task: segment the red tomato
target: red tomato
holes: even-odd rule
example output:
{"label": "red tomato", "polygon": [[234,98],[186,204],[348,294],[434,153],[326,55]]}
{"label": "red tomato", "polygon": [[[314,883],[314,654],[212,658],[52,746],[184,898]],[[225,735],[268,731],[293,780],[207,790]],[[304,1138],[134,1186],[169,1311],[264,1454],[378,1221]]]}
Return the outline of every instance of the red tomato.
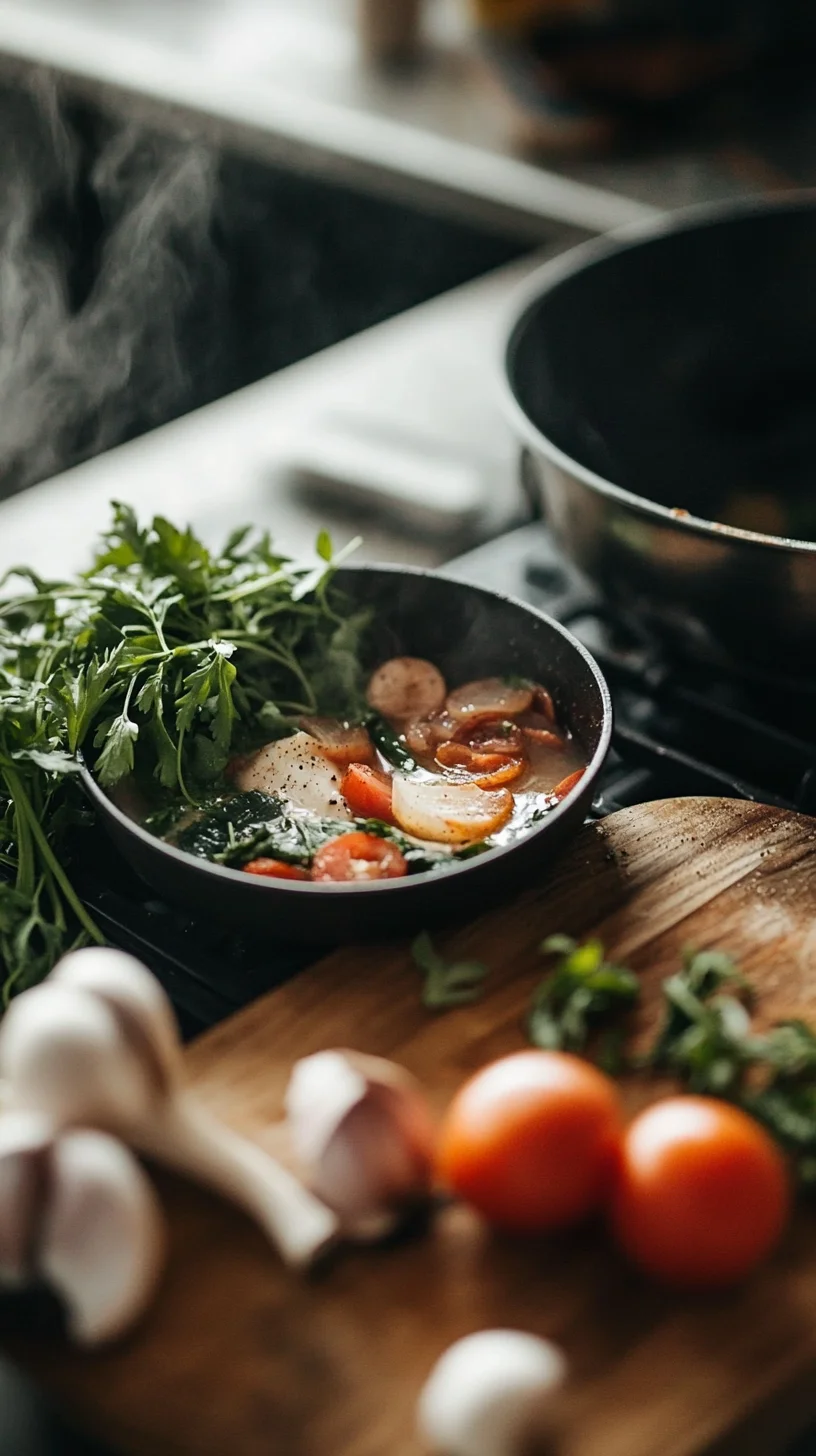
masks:
{"label": "red tomato", "polygon": [[350,765],[341,783],[341,792],[353,814],[362,818],[392,822],[392,784],[389,776],[364,764],[355,763]]}
{"label": "red tomato", "polygon": [[293,865],[276,859],[260,857],[244,866],[244,873],[263,877],[302,881],[308,881],[311,877],[308,871],[299,866]]}
{"label": "red tomato", "polygon": [[402,877],[408,873],[407,861],[395,844],[377,836],[358,831],[343,835],[331,841],[318,851],[312,866],[313,881],[336,882],[364,882]]}
{"label": "red tomato", "polygon": [[613,1177],[622,1131],[622,1112],[615,1084],[588,1063],[567,1053],[526,1051],[500,1059],[471,1078],[455,1098],[442,1125],[437,1165],[442,1182],[497,1226],[521,1232],[538,1232],[563,1227],[583,1218],[600,1204]]}
{"label": "red tomato", "polygon": [[644,1270],[671,1284],[702,1287],[727,1285],[744,1277],[773,1250],[785,1226],[790,1208],[790,1187],[783,1156],[761,1126],[737,1108],[711,1098],[686,1096],[661,1101],[637,1116],[625,1135],[612,1203],[613,1228],[625,1252]]}

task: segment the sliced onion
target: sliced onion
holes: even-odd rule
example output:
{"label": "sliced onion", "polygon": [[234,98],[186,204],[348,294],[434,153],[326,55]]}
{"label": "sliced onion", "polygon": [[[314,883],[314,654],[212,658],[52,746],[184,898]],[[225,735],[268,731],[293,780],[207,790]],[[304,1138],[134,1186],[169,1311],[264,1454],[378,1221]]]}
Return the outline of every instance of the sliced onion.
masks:
{"label": "sliced onion", "polygon": [[473,781],[483,790],[493,790],[503,788],[519,779],[527,767],[526,762],[522,759],[505,758],[501,767],[491,772],[477,775]]}
{"label": "sliced onion", "polygon": [[529,687],[517,687],[511,685],[503,679],[495,677],[466,684],[450,693],[446,702],[446,709],[458,722],[473,717],[512,717],[529,710],[533,701],[533,689]]}
{"label": "sliced onion", "polygon": [[367,731],[361,724],[350,724],[336,719],[312,717],[307,717],[300,720],[301,729],[316,741],[324,755],[336,764],[348,765],[354,762],[366,763],[373,761],[373,746]]}
{"label": "sliced onion", "polygon": [[534,689],[533,707],[535,711],[543,716],[551,726],[557,726],[557,716],[554,701],[550,692],[539,683]]}
{"label": "sliced onion", "polygon": [[400,722],[427,718],[443,706],[447,690],[444,678],[434,664],[423,659],[408,657],[396,657],[382,664],[371,677],[367,691],[367,700],[371,707],[388,719]]}
{"label": "sliced onion", "polygon": [[436,762],[445,769],[463,770],[470,776],[495,772],[507,764],[509,756],[502,753],[480,751],[465,743],[450,741],[440,744],[436,751]]}
{"label": "sliced onion", "polygon": [[412,777],[395,774],[392,805],[394,816],[399,826],[407,832],[424,839],[443,843],[462,844],[480,840],[502,827],[513,812],[513,795],[506,789],[486,791],[469,782],[460,784],[441,779],[418,781]]}
{"label": "sliced onion", "polygon": [[519,728],[514,722],[505,718],[498,719],[470,718],[460,723],[453,736],[456,742],[462,744],[479,753],[499,754],[512,757],[521,756],[524,752],[524,740]]}

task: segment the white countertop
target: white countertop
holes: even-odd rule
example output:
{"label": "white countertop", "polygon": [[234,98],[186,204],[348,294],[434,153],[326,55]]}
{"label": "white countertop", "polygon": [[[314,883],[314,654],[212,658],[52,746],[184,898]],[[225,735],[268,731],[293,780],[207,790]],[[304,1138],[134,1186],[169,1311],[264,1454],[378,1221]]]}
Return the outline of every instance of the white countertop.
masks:
{"label": "white countertop", "polygon": [[333,420],[350,420],[397,441],[419,441],[427,452],[468,464],[478,476],[491,532],[498,533],[512,518],[518,502],[518,449],[502,413],[499,384],[501,345],[513,292],[537,259],[530,259],[450,293],[0,504],[0,573],[17,563],[31,564],[45,575],[62,576],[87,564],[93,541],[108,519],[111,498],[132,503],[143,518],[158,511],[178,521],[190,521],[213,543],[245,520],[269,529],[282,547],[298,556],[310,552],[318,529],[328,525],[338,545],[361,529],[365,539],[362,558],[436,564],[455,552],[451,545],[418,538],[375,521],[358,525],[305,502],[293,487],[291,465],[307,456],[309,443]]}

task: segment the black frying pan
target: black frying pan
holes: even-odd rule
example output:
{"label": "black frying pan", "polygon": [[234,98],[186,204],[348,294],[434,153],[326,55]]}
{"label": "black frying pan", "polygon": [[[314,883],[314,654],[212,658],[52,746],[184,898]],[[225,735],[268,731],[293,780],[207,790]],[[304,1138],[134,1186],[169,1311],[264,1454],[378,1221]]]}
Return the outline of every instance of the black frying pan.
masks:
{"label": "black frying pan", "polygon": [[164,899],[175,900],[204,915],[293,940],[322,943],[415,933],[443,918],[479,913],[502,896],[517,891],[582,823],[593,795],[593,787],[610,745],[612,722],[611,699],[598,667],[583,647],[561,626],[523,603],[426,572],[390,567],[358,567],[340,571],[336,580],[355,604],[375,606],[376,626],[370,654],[372,667],[390,655],[405,653],[434,660],[452,684],[493,675],[523,675],[542,681],[552,692],[561,722],[571,730],[589,763],[580,785],[532,832],[510,845],[443,871],[365,885],[313,885],[260,879],[189,856],[147,833],[115,806],[86,771],[85,784],[103,825],[131,865]]}
{"label": "black frying pan", "polygon": [[513,417],[540,483],[547,519],[561,545],[620,607],[645,621],[684,650],[751,673],[797,679],[816,662],[816,192],[773,201],[755,201],[693,211],[584,246],[544,267],[523,289],[508,344],[505,364]]}

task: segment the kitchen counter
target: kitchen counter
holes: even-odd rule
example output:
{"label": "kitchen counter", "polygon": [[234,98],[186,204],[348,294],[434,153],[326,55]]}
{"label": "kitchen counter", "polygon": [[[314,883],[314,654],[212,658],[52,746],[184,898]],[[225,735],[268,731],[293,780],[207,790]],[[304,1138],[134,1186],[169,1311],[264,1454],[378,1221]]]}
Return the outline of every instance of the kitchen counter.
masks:
{"label": "kitchen counter", "polygon": [[80,88],[106,91],[121,104],[153,118],[170,110],[214,131],[218,138],[265,156],[358,178],[393,191],[427,192],[437,203],[480,218],[512,218],[540,238],[544,221],[558,221],[593,233],[687,204],[816,182],[816,97],[812,88],[770,75],[702,105],[695,119],[650,135],[626,155],[537,164],[515,153],[509,138],[505,103],[486,81],[467,23],[465,0],[436,0],[428,6],[428,42],[420,65],[397,74],[379,74],[360,63],[353,28],[353,0],[123,0],[0,0],[0,57],[51,66]]}
{"label": "kitchen counter", "polygon": [[351,423],[361,436],[416,459],[418,470],[456,467],[466,472],[481,505],[476,535],[492,536],[512,525],[523,509],[518,482],[517,448],[502,413],[499,391],[501,340],[515,290],[543,253],[448,294],[8,500],[0,505],[0,574],[16,562],[31,562],[44,574],[62,575],[86,564],[92,543],[108,518],[110,499],[131,502],[143,517],[157,511],[192,523],[213,543],[244,520],[270,530],[281,547],[298,555],[309,553],[319,528],[329,525],[338,543],[359,532],[365,536],[361,557],[434,565],[462,550],[469,540],[433,524],[425,531],[345,509],[307,494],[300,465],[310,462],[324,432]]}

